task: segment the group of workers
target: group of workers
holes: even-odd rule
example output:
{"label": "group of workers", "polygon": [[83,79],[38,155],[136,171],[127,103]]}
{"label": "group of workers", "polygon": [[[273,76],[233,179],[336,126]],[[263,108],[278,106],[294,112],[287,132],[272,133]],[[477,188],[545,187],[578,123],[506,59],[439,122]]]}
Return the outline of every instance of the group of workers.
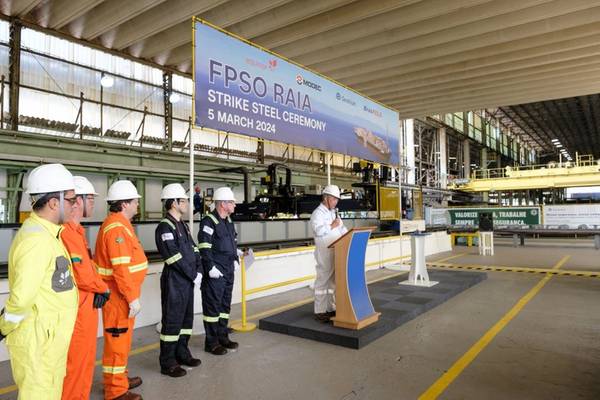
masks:
{"label": "group of workers", "polygon": [[[32,211],[15,236],[9,251],[9,296],[0,314],[0,340],[6,339],[14,379],[19,391],[19,399],[88,399],[90,394],[95,364],[98,310],[102,310],[104,344],[102,366],[105,399],[136,400],[143,398],[130,390],[142,384],[142,378],[129,375],[127,366],[136,316],[141,310],[141,290],[148,268],[148,259],[131,223],[138,210],[140,195],[131,181],[119,179],[109,187],[106,200],[110,211],[99,230],[93,255],[87,242],[82,220],[92,215],[97,192],[86,177],[74,176],[61,164],[46,164],[33,169],[29,175],[25,192],[30,196]],[[205,351],[222,356],[239,345],[229,338],[227,326],[229,317],[235,265],[242,253],[237,249],[235,229],[229,216],[235,208],[235,199],[230,187],[216,189],[213,198],[216,208],[202,218],[198,246],[181,217],[188,212],[189,198],[181,184],[169,184],[162,189],[161,198],[167,215],[157,226],[155,235],[156,245],[165,263],[160,279],[162,313],[159,360],[161,373],[175,378],[187,374],[182,366],[196,367],[202,363],[189,351],[189,340],[192,333],[194,293],[194,285],[201,285],[205,332]]]}

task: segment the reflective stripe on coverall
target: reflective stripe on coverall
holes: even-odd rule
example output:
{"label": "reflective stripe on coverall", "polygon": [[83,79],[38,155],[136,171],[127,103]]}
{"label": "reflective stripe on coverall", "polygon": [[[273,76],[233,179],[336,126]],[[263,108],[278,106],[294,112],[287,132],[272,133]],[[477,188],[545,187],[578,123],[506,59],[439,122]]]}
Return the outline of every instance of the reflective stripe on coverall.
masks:
{"label": "reflective stripe on coverall", "polygon": [[10,293],[0,320],[0,333],[7,335],[6,344],[9,351],[13,376],[19,391],[18,399],[40,399],[57,400],[61,398],[63,382],[66,370],[67,354],[77,312],[78,298],[77,289],[73,282],[71,265],[68,254],[59,238],[61,227],[32,213],[17,233],[9,251],[9,287]]}
{"label": "reflective stripe on coverall", "polygon": [[141,287],[147,272],[148,264],[146,256],[130,222],[120,211],[109,215],[104,221],[98,233],[95,250],[94,258],[99,274],[106,283],[111,291],[111,295],[102,310],[104,333],[104,351],[102,363],[104,382],[105,399],[113,399],[129,391],[127,363],[130,350],[135,318],[129,318],[129,303],[140,297]]}
{"label": "reflective stripe on coverall", "polygon": [[194,314],[194,280],[201,269],[199,252],[185,223],[176,220],[168,213],[166,218],[159,223],[155,232],[155,242],[158,250],[165,261],[161,277],[161,301],[162,309],[159,362],[162,368],[167,369],[185,362],[193,358],[187,344],[192,333]]}
{"label": "reflective stripe on coverall", "polygon": [[105,293],[108,289],[107,284],[101,279],[94,266],[90,255],[84,227],[73,222],[66,223],[61,233],[61,238],[70,256],[75,279],[79,292],[79,307],[68,354],[67,371],[64,381],[62,400],[83,400],[89,398],[92,384],[95,365],[98,324],[98,310],[93,307],[94,293]]}
{"label": "reflective stripe on coverall", "polygon": [[316,276],[314,287],[315,293],[314,312],[317,314],[328,312],[335,311],[335,282],[334,259],[334,250],[327,247],[333,242],[348,231],[343,224],[332,230],[331,225],[336,218],[335,211],[327,209],[325,205],[321,203],[313,212],[310,219],[310,224],[312,229],[315,242]]}
{"label": "reflective stripe on coverall", "polygon": [[[223,219],[214,211],[208,214],[201,220],[198,236],[203,272],[203,276],[201,288],[202,294],[203,320],[206,333],[206,347],[211,348],[223,341],[228,341],[228,326],[234,280],[234,261],[238,260],[235,228],[230,218]],[[209,278],[209,272],[214,265],[224,276],[217,279]]]}

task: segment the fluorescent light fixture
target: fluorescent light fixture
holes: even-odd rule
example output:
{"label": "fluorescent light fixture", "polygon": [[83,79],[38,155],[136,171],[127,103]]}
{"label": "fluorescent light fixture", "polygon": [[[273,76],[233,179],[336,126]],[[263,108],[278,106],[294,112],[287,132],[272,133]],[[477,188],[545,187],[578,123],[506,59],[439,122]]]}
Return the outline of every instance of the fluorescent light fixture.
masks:
{"label": "fluorescent light fixture", "polygon": [[114,85],[114,79],[112,76],[102,73],[100,83],[102,87],[110,88],[111,87]]}
{"label": "fluorescent light fixture", "polygon": [[169,102],[172,104],[179,102],[180,100],[181,99],[179,94],[174,92],[172,92],[169,96]]}
{"label": "fluorescent light fixture", "polygon": [[555,145],[558,149],[559,148],[563,147],[563,145],[559,143],[555,143]]}
{"label": "fluorescent light fixture", "polygon": [[552,138],[552,142],[556,142],[554,143],[559,142],[559,139],[555,139],[557,138],[553,139]]}

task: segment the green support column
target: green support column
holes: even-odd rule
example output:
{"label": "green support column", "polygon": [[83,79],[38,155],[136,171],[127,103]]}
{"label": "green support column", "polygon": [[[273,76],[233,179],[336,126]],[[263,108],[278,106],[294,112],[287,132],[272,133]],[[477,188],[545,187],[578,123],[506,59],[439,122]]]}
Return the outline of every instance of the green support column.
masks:
{"label": "green support column", "polygon": [[139,220],[141,221],[145,221],[146,219],[145,195],[145,179],[139,178],[135,181],[138,193],[141,197],[139,200]]}

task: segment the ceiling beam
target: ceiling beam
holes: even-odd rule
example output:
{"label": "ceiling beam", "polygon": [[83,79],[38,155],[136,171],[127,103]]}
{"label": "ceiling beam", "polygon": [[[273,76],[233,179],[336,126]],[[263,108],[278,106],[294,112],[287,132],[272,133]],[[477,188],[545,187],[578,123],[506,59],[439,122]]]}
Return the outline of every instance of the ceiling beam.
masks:
{"label": "ceiling beam", "polygon": [[[229,2],[217,8],[202,14],[199,17],[215,25],[225,29],[234,24],[251,18],[287,3],[292,0],[248,0],[241,2],[239,1]],[[190,42],[191,35],[189,22],[185,21],[147,39],[140,44],[139,56],[143,58],[152,58],[162,53]]]}
{"label": "ceiling beam", "polygon": [[[313,50],[307,53],[301,41],[287,46],[295,46],[292,54],[284,47],[274,49],[294,57],[300,63],[312,65],[315,69],[325,71],[335,70],[340,62],[345,62],[351,53],[354,64],[366,63],[369,59],[376,59],[417,49],[481,34],[519,24],[518,20],[513,22],[507,15],[516,15],[519,10],[523,20],[531,20],[527,13],[534,6],[549,2],[551,0],[506,0],[501,2],[485,3],[466,8],[455,8],[455,2],[445,2],[447,13],[439,14],[433,9],[428,11],[435,16],[421,20],[410,20],[410,13],[388,23],[391,27],[385,30],[379,25],[370,28],[363,34],[361,29],[355,29],[355,33],[349,37],[343,36],[339,37],[339,43],[319,42],[328,46],[317,50]],[[361,37],[350,40],[360,33]],[[412,7],[424,6],[421,3]],[[369,33],[376,30],[375,34]]]}
{"label": "ceiling beam", "polygon": [[76,37],[91,40],[128,21],[140,14],[164,2],[166,0],[130,0],[126,1],[118,0],[108,0],[97,6],[92,12],[87,13],[71,23],[68,30]]}
{"label": "ceiling beam", "polygon": [[[571,124],[575,125],[576,131],[576,135],[574,138],[578,147],[573,150],[583,153],[585,148],[585,154],[591,154],[594,147],[592,143],[592,139],[583,125],[585,122],[585,116],[583,110],[575,97],[562,100],[563,107],[561,109],[562,118],[567,120]],[[579,143],[581,143],[581,148],[579,148]]]}
{"label": "ceiling beam", "polygon": [[[400,91],[425,93],[429,91],[440,91],[446,89],[450,89],[480,82],[490,83],[492,80],[511,79],[528,76],[532,73],[543,73],[563,70],[567,68],[581,67],[594,64],[600,61],[600,44],[564,54],[560,53],[553,55],[551,59],[546,56],[523,60],[518,62],[500,63],[494,68],[486,67],[469,72],[445,75],[430,79],[399,83],[390,84],[386,87],[371,89],[364,89],[361,91],[371,96],[383,96],[387,94]],[[600,35],[597,36],[600,42]]]}
{"label": "ceiling beam", "polygon": [[513,86],[517,84],[527,84],[539,81],[558,80],[564,77],[569,77],[577,75],[590,74],[594,77],[598,77],[600,72],[600,56],[597,56],[595,63],[578,66],[567,66],[560,69],[538,73],[535,69],[528,69],[526,74],[522,74],[514,76],[503,74],[499,76],[489,76],[488,79],[476,79],[471,82],[465,81],[444,85],[418,88],[411,89],[408,95],[403,95],[398,92],[394,92],[383,95],[378,95],[369,92],[365,93],[383,103],[391,101],[398,102],[406,102],[430,100],[434,100],[438,98],[477,90],[482,92],[488,90],[492,91],[509,85]]}
{"label": "ceiling beam", "polygon": [[498,93],[477,94],[447,101],[441,101],[436,103],[420,104],[409,108],[407,107],[400,108],[398,104],[391,103],[387,105],[398,110],[402,119],[409,118],[417,118],[437,114],[454,112],[492,107],[506,106],[523,103],[592,94],[600,92],[600,79],[590,82],[587,78],[582,81],[574,82],[553,82],[542,88],[529,89],[526,94],[517,87],[512,88],[508,92]]}
{"label": "ceiling beam", "polygon": [[223,4],[228,0],[170,0],[155,7],[135,17],[127,22],[104,34],[100,37],[103,44],[108,47],[120,50],[130,46],[135,43],[169,28],[174,25],[188,20],[190,24],[190,37],[191,35],[191,20],[192,16],[200,14]]}
{"label": "ceiling beam", "polygon": [[[353,76],[343,80],[347,85],[362,90],[362,86],[380,84],[385,80],[395,79],[426,79],[432,76],[448,73],[459,72],[462,67],[466,70],[486,66],[492,66],[500,61],[505,62],[516,61],[532,57],[545,55],[568,50],[570,45],[577,45],[569,42],[600,32],[599,17],[595,20],[580,27],[575,21],[566,21],[561,27],[557,27],[555,31],[543,33],[486,47],[456,53],[448,54],[439,46],[429,49],[429,57],[426,57],[427,52],[414,51],[403,55],[400,59],[399,65],[377,71],[377,74],[358,72]],[[444,53],[437,55],[437,50]],[[434,58],[430,58],[432,54],[436,54]],[[573,25],[565,27],[569,23]]]}
{"label": "ceiling beam", "polygon": [[[560,14],[552,18],[543,19],[536,13],[527,12],[523,10],[519,13],[511,16],[511,20],[497,19],[494,24],[495,31],[484,31],[474,27],[487,24],[473,24],[468,27],[464,27],[459,39],[448,41],[446,32],[437,32],[428,37],[416,38],[401,44],[408,46],[409,51],[404,51],[405,47],[390,47],[388,51],[381,52],[377,50],[354,55],[334,64],[314,64],[311,68],[340,80],[359,74],[378,74],[391,68],[397,68],[396,74],[401,65],[430,59],[434,57],[449,56],[457,53],[499,45],[558,30],[570,28],[583,24],[600,21],[600,6],[562,15],[559,10],[546,10],[546,14]],[[590,7],[590,2],[585,0],[576,0],[572,7]],[[516,22],[520,24],[515,26]]]}
{"label": "ceiling beam", "polygon": [[[485,84],[479,86],[475,86],[464,91],[453,91],[436,96],[430,97],[423,97],[414,99],[388,100],[385,104],[394,104],[406,108],[417,107],[423,105],[434,104],[444,102],[462,101],[463,98],[475,96],[500,96],[504,94],[520,94],[527,95],[528,91],[547,88],[557,85],[573,82],[600,80],[600,68],[597,67],[593,73],[589,72],[584,76],[576,72],[563,74],[560,79],[553,77],[546,77],[538,79],[530,79],[524,82],[517,82],[507,81],[505,84],[497,85],[492,89],[485,90],[481,89]],[[534,95],[520,103],[538,102]],[[507,104],[498,104],[499,107]]]}
{"label": "ceiling beam", "polygon": [[47,16],[44,12],[44,18],[46,23],[44,26],[54,29],[59,29],[91,10],[102,2],[104,0],[79,0],[75,1],[71,0],[53,0],[47,4],[47,10],[44,8],[47,12]]}
{"label": "ceiling beam", "polygon": [[[345,51],[353,52],[363,50],[365,38],[373,38],[372,47],[377,46],[382,34],[384,38],[389,34],[388,41],[393,39],[398,28],[412,26],[417,32],[412,36],[417,36],[420,29],[414,27],[415,24],[425,24],[431,28],[428,22],[433,18],[461,10],[467,11],[470,7],[488,2],[484,0],[463,0],[447,1],[441,0],[409,1],[362,1],[351,4],[343,9],[336,15],[324,15],[310,27],[307,20],[301,30],[296,28],[297,35],[288,34],[296,27],[287,28],[283,30],[283,37],[275,36],[275,32],[271,33],[268,38],[260,38],[262,43],[287,56],[297,58],[299,62],[306,64],[312,64],[338,57],[330,55],[323,59],[310,55],[314,53],[321,54],[330,50],[334,52],[340,51],[339,47],[351,47]],[[331,21],[350,21],[333,27]],[[356,50],[351,49],[357,42]],[[305,34],[311,32],[310,36]]]}
{"label": "ceiling beam", "polygon": [[[532,127],[529,122],[520,116],[517,110],[513,109],[513,107],[509,107],[503,108],[501,106],[500,110],[506,114],[508,110],[515,115],[510,117],[526,134],[529,138],[538,148],[543,149],[547,148],[548,144],[544,142],[538,132],[534,129]],[[528,127],[523,128],[522,124],[526,125]],[[517,122],[517,118],[521,122],[521,123]]]}
{"label": "ceiling beam", "polygon": [[2,13],[9,16],[23,16],[27,14],[40,4],[43,0],[13,0],[11,1],[2,1],[0,4]]}

